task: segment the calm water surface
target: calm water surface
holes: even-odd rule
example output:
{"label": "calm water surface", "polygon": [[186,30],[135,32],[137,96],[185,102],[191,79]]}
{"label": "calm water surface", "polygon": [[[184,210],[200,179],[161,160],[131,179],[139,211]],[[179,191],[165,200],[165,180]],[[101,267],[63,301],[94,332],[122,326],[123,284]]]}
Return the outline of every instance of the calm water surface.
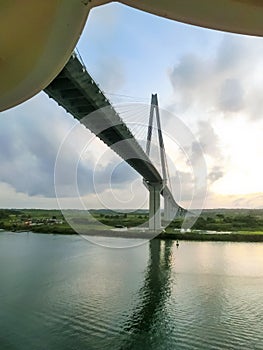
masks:
{"label": "calm water surface", "polygon": [[25,233],[15,234],[0,232],[0,350],[75,350],[132,349],[137,350],[158,349],[238,349],[263,349],[263,245],[259,243],[180,242],[178,249],[172,241],[154,240],[137,248],[121,249],[104,248],[90,243],[78,236],[69,236],[30,234]]}

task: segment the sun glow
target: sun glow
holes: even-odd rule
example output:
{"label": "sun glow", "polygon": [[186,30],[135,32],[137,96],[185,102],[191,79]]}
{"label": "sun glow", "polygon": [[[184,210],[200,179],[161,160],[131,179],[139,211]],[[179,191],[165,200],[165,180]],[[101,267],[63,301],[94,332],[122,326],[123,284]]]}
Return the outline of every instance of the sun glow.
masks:
{"label": "sun glow", "polygon": [[226,161],[225,167],[226,171],[224,176],[213,185],[213,190],[218,193],[223,194],[246,194],[256,192],[262,192],[263,188],[262,177],[263,173],[262,160],[263,153],[262,134],[263,129],[262,124],[250,122],[243,116],[241,117],[228,120],[224,119],[220,120],[216,123],[217,134],[220,135],[220,140],[222,152]]}

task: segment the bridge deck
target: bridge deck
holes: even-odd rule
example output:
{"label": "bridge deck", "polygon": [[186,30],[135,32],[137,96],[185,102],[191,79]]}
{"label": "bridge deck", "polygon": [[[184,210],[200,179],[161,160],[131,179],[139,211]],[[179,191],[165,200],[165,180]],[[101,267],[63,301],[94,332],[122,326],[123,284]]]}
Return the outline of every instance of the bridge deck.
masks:
{"label": "bridge deck", "polygon": [[74,53],[63,69],[44,91],[68,112],[72,115],[88,128],[105,143],[138,172],[147,182],[158,183],[162,183],[162,178],[158,171],[154,166],[151,161],[120,117],[113,108],[108,100],[78,59]]}
{"label": "bridge deck", "polygon": [[[131,132],[114,109],[109,101],[78,59],[74,53],[63,69],[44,91],[69,113],[71,114],[89,129],[139,173],[147,183],[162,183],[162,178],[150,159],[138,143]],[[162,195],[168,196],[173,205],[183,210],[175,201],[168,187],[166,185],[162,191]]]}

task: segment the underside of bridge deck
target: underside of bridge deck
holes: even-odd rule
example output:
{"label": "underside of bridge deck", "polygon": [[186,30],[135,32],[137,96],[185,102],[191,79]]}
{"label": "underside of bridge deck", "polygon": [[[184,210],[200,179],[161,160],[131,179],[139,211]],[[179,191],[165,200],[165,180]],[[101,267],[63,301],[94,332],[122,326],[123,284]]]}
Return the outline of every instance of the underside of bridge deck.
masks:
{"label": "underside of bridge deck", "polygon": [[120,117],[113,108],[108,100],[78,59],[74,53],[63,69],[44,91],[69,113],[71,114],[89,129],[138,172],[147,181],[157,183],[162,183],[162,179],[159,173],[132,134]]}

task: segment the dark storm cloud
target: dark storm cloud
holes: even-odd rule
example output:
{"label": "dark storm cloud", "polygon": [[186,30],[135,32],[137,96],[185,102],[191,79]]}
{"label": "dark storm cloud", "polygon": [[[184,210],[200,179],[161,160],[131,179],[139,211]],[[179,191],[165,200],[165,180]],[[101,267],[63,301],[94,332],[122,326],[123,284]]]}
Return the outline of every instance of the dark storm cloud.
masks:
{"label": "dark storm cloud", "polygon": [[[26,108],[21,108],[21,112],[14,115],[10,112],[1,115],[0,122],[0,181],[11,185],[17,192],[21,192],[32,196],[55,197],[54,178],[54,173],[56,158],[62,141],[76,121],[69,115],[63,112],[57,107],[58,113],[49,114],[48,99],[44,96],[35,99],[38,103],[27,104],[31,107],[28,114]],[[67,148],[67,152],[64,152],[60,170],[64,174],[60,178],[61,183],[60,186],[63,190],[61,194],[69,197],[71,193],[72,179],[69,175],[68,171],[72,165],[72,159],[79,159],[81,149],[77,146],[78,138]],[[80,160],[77,171],[78,175],[78,186],[81,195],[94,193],[93,179],[94,161],[89,160]],[[134,177],[133,171],[126,166],[119,166],[119,170],[114,172],[111,181],[118,183],[119,187],[123,186]],[[108,184],[107,175],[113,166],[105,166],[102,163],[100,167],[96,169],[96,178],[100,185],[100,189],[104,190]],[[85,131],[87,134],[89,138],[89,132]]]}
{"label": "dark storm cloud", "polygon": [[139,177],[138,173],[133,169],[126,163],[120,160],[116,157],[113,161],[104,166],[96,166],[92,164],[82,163],[79,165],[78,174],[77,180],[80,194],[84,195],[88,193],[100,193],[110,188],[115,188],[122,189],[135,180]]}
{"label": "dark storm cloud", "polygon": [[55,126],[57,122],[63,122],[57,118],[44,118],[36,113],[33,118],[21,115],[15,118],[11,116],[0,119],[1,124],[0,141],[1,146],[0,151],[1,166],[0,171],[0,181],[10,184],[18,192],[22,192],[32,196],[38,195],[48,197],[54,197],[53,173],[56,156],[60,141],[60,136]]}

